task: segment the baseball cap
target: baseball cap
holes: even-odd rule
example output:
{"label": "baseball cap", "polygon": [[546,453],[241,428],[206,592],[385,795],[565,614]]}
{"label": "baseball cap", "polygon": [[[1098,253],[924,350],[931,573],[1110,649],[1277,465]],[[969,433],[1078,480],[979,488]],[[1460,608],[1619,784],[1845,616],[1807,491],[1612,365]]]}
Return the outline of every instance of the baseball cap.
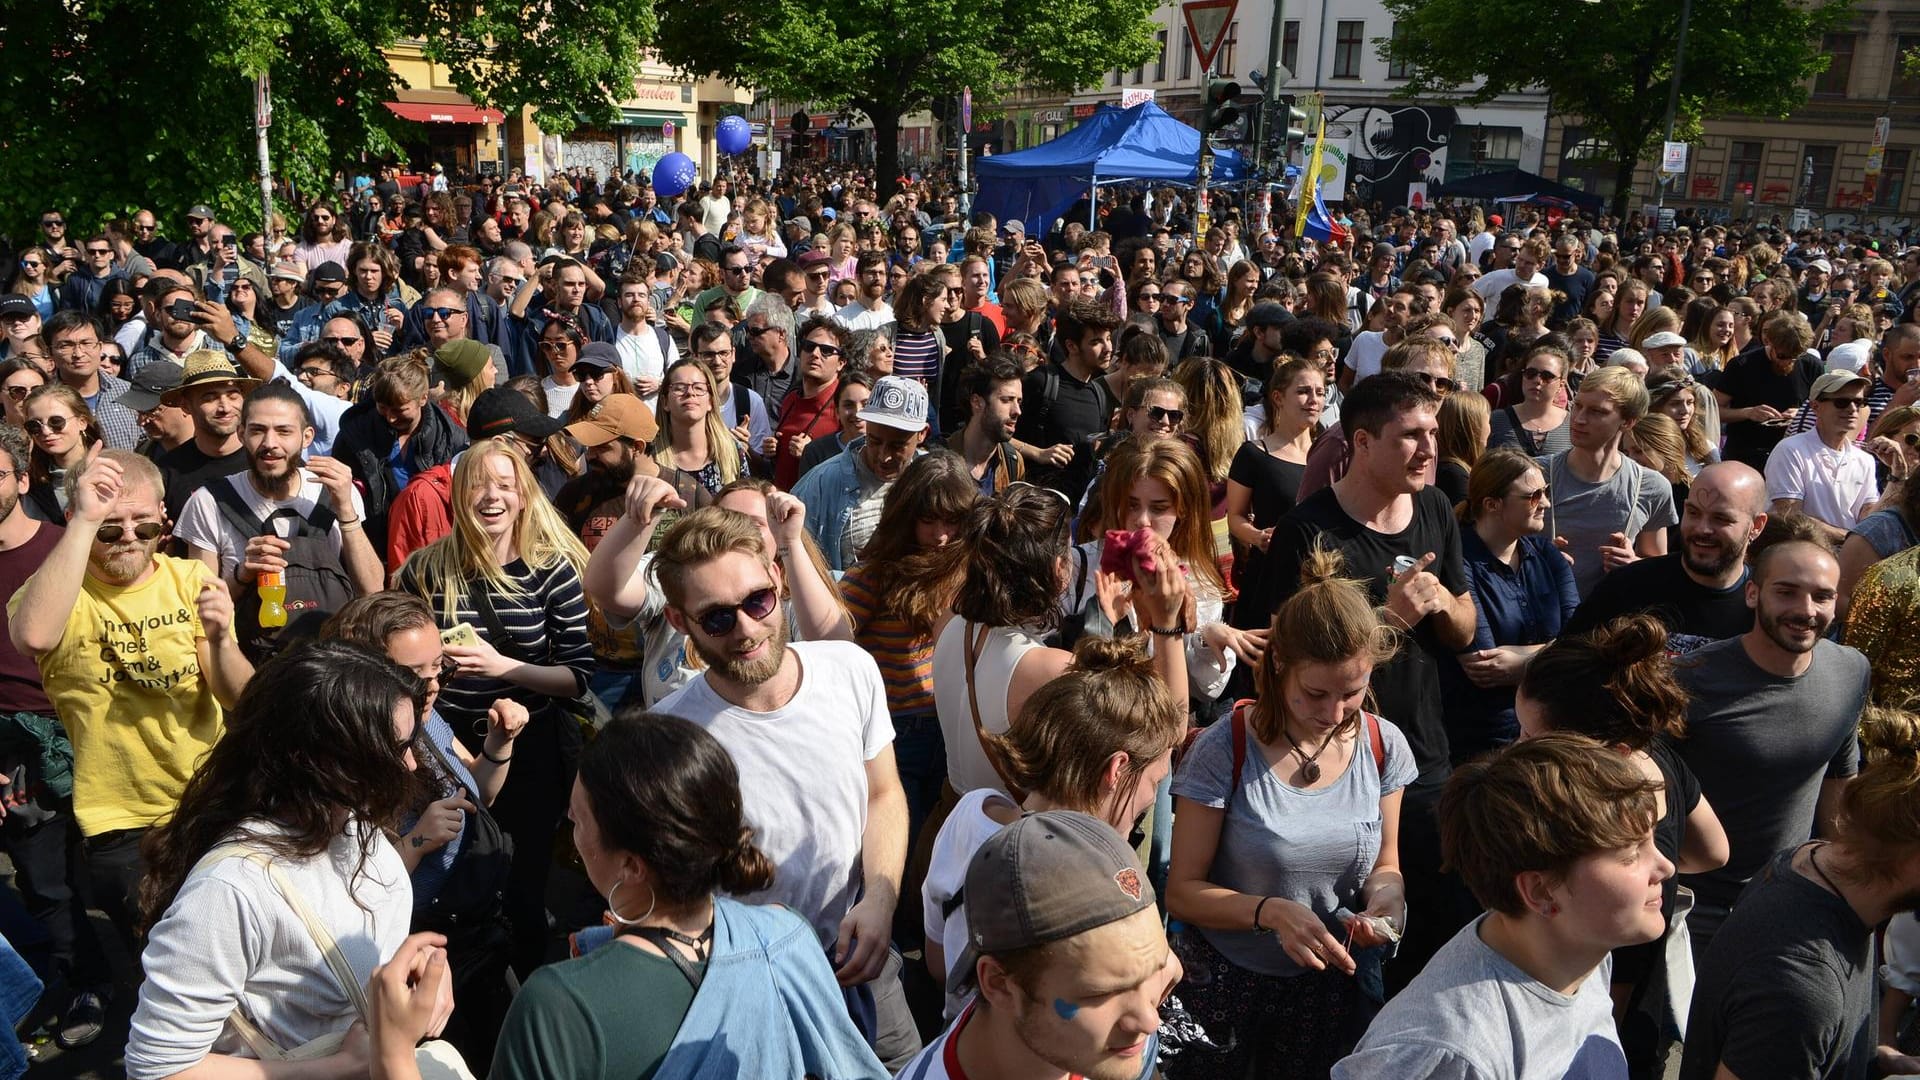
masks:
{"label": "baseball cap", "polygon": [[679,265],[678,261],[672,254],[665,252],[655,253],[654,260],[655,273],[671,273],[677,269]]}
{"label": "baseball cap", "polygon": [[964,890],[969,938],[956,966],[954,992],[963,993],[972,988],[980,956],[999,955],[1068,938],[1122,920],[1154,905],[1153,891],[1134,852],[1108,823],[1077,811],[1047,811],[1027,815],[990,837],[974,855],[966,870]]}
{"label": "baseball cap", "polygon": [[1810,395],[1813,400],[1818,401],[1845,390],[1856,383],[1866,384],[1871,381],[1857,372],[1842,370],[1832,370],[1820,376],[1813,384]]}
{"label": "baseball cap", "polygon": [[1678,345],[1682,346],[1686,345],[1686,339],[1679,334],[1671,331],[1662,331],[1651,335],[1642,342],[1642,349],[1659,348]]}
{"label": "baseball cap", "polygon": [[1831,264],[1826,258],[1816,258],[1807,264],[1807,268],[1817,270],[1823,273],[1831,274],[1833,269]]}
{"label": "baseball cap", "polygon": [[1254,327],[1264,327],[1279,326],[1291,321],[1293,317],[1280,302],[1273,301],[1262,301],[1253,305],[1246,317],[1246,325]]}
{"label": "baseball cap", "polygon": [[486,345],[472,339],[460,338],[447,341],[434,353],[435,365],[449,377],[449,385],[457,389],[467,386],[482,373],[491,354]]}
{"label": "baseball cap", "polygon": [[590,341],[580,349],[578,358],[575,363],[575,368],[587,367],[602,370],[611,370],[622,366],[617,348],[608,342]]}
{"label": "baseball cap", "polygon": [[215,211],[205,204],[195,204],[186,212],[186,217],[190,219],[196,218],[207,220],[213,220],[217,218]]}
{"label": "baseball cap", "polygon": [[483,391],[469,409],[467,427],[470,439],[477,440],[512,434],[519,434],[542,441],[563,428],[561,422],[539,410],[522,394],[506,387],[495,387]]}
{"label": "baseball cap", "polygon": [[0,296],[0,318],[19,316],[30,316],[36,314],[37,310],[31,300],[24,295],[16,293],[8,293]]}
{"label": "baseball cap", "polygon": [[658,421],[640,399],[630,394],[614,393],[596,403],[583,419],[567,426],[565,430],[585,447],[600,446],[617,438],[627,438],[644,444],[651,441],[658,433]]}
{"label": "baseball cap", "polygon": [[170,360],[160,359],[145,364],[130,378],[131,386],[116,399],[117,403],[137,413],[153,410],[160,403],[164,395],[180,385],[184,372],[182,365]]}
{"label": "baseball cap", "polygon": [[897,376],[885,376],[876,381],[866,406],[857,414],[860,420],[910,432],[918,432],[927,427],[928,401],[926,388],[917,381]]}
{"label": "baseball cap", "polygon": [[134,254],[128,257],[124,264],[123,269],[127,277],[131,279],[150,278],[155,274],[156,268],[153,262],[147,258],[138,254]]}
{"label": "baseball cap", "polygon": [[313,269],[310,276],[313,283],[328,282],[347,282],[348,278],[345,268],[338,262],[328,261],[322,263]]}
{"label": "baseball cap", "polygon": [[827,264],[831,261],[830,257],[826,252],[816,249],[810,249],[798,256],[797,263],[804,268],[810,268]]}
{"label": "baseball cap", "polygon": [[1834,347],[1829,353],[1826,360],[1826,368],[1828,372],[1842,371],[1862,373],[1872,354],[1873,344],[1867,340],[1853,340]]}
{"label": "baseball cap", "polygon": [[830,221],[837,220],[838,214],[836,210],[830,207],[822,209],[821,214],[824,219]]}
{"label": "baseball cap", "polygon": [[1487,216],[1487,220],[1490,225],[1497,227],[1503,225],[1503,217],[1498,214],[1492,214]]}

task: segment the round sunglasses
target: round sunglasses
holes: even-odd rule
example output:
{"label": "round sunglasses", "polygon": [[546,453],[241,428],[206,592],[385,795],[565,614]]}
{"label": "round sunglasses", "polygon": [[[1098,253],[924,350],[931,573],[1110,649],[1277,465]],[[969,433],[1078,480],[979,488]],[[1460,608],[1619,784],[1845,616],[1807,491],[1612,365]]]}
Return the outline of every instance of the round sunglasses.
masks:
{"label": "round sunglasses", "polygon": [[735,628],[742,613],[757,621],[766,618],[776,607],[778,600],[778,591],[770,586],[750,593],[737,604],[716,606],[698,615],[695,620],[703,632],[712,637],[720,637],[730,634]]}

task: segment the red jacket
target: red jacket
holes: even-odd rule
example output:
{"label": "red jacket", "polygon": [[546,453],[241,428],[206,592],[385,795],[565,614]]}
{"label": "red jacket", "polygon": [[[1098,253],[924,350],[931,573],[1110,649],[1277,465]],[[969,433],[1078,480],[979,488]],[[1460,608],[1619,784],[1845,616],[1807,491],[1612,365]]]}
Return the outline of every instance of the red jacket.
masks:
{"label": "red jacket", "polygon": [[387,565],[390,575],[396,573],[411,553],[451,533],[451,462],[433,467],[413,477],[393,503],[389,511]]}

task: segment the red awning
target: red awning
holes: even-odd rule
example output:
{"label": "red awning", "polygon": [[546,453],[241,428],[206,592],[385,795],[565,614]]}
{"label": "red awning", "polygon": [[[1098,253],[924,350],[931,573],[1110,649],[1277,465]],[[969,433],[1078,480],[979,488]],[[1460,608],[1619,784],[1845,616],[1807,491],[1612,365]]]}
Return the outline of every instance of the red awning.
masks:
{"label": "red awning", "polygon": [[401,118],[428,123],[495,124],[503,122],[504,114],[497,110],[481,108],[470,104],[387,102],[386,107]]}

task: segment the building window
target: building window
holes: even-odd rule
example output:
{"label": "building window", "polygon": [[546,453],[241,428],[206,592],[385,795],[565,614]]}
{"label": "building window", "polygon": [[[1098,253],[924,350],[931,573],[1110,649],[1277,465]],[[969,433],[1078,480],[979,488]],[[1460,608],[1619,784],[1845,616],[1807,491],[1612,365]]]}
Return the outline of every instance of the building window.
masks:
{"label": "building window", "polygon": [[1114,87],[1120,87],[1124,77],[1124,73],[1122,69],[1115,69],[1110,74],[1110,85]]}
{"label": "building window", "polygon": [[1896,39],[1895,53],[1891,67],[1893,72],[1888,96],[1905,104],[1920,101],[1920,77],[1907,76],[1903,70],[1903,60],[1909,53],[1920,48],[1920,35],[1899,35]]}
{"label": "building window", "polygon": [[1524,145],[1524,134],[1521,128],[1510,126],[1493,126],[1456,122],[1450,132],[1445,181],[1450,182],[1486,172],[1518,168]]}
{"label": "building window", "polygon": [[1797,205],[1813,208],[1826,207],[1830,201],[1837,147],[1830,145],[1806,145],[1803,150],[1801,173],[1805,186],[1801,201]]}
{"label": "building window", "polygon": [[1291,75],[1298,76],[1298,67],[1300,36],[1300,20],[1286,20],[1283,27],[1282,64]]}
{"label": "building window", "polygon": [[1238,23],[1237,19],[1230,23],[1216,59],[1214,70],[1223,77],[1233,78],[1236,65]]}
{"label": "building window", "polygon": [[1727,183],[1726,198],[1730,201],[1737,196],[1743,195],[1751,200],[1758,192],[1758,182],[1761,172],[1764,149],[1763,142],[1736,141],[1731,143],[1727,169]]}
{"label": "building window", "polygon": [[[1388,75],[1389,79],[1405,79],[1409,78],[1408,66],[1397,53],[1390,53]],[[1392,40],[1390,49],[1398,50],[1405,39],[1405,30],[1396,20],[1392,29]]]}
{"label": "building window", "polygon": [[1156,84],[1165,82],[1167,75],[1167,64],[1168,30],[1162,29],[1156,32],[1156,40],[1157,54],[1154,63],[1154,75],[1153,80]]}
{"label": "building window", "polygon": [[1145,64],[1133,70],[1131,80],[1134,85],[1141,85],[1145,80]]}
{"label": "building window", "polygon": [[1364,22],[1357,20],[1341,20],[1337,24],[1333,77],[1359,79],[1364,36]]}
{"label": "building window", "polygon": [[1879,177],[1872,202],[1873,208],[1886,210],[1899,210],[1904,203],[1905,186],[1911,155],[1911,150],[1887,148],[1884,152],[1882,171]]}
{"label": "building window", "polygon": [[1194,54],[1189,32],[1183,24],[1180,30],[1180,60],[1179,77],[1182,81],[1189,80],[1193,77],[1193,66]]}
{"label": "building window", "polygon": [[1813,94],[1829,96],[1845,96],[1848,90],[1857,36],[1853,34],[1828,34],[1823,36],[1822,49],[1830,58],[1829,67],[1815,78]]}

